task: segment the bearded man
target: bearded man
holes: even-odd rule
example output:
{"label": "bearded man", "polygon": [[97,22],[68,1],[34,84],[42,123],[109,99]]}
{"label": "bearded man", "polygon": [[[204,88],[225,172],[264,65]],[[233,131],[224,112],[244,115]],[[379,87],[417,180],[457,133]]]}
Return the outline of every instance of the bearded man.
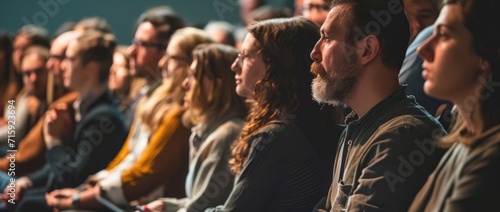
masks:
{"label": "bearded man", "polygon": [[316,44],[310,56],[315,61],[311,70],[316,76],[312,84],[313,97],[320,103],[326,103],[335,105],[344,103],[354,111],[346,117],[347,127],[341,135],[334,165],[333,178],[329,194],[315,209],[321,211],[407,211],[414,197],[438,163],[444,151],[436,147],[435,137],[445,133],[440,124],[416,102],[414,98],[405,94],[405,88],[399,85],[398,72],[404,59],[409,37],[409,28],[402,1],[394,0],[379,0],[375,1],[357,0],[333,0],[332,7],[321,29],[321,38]]}

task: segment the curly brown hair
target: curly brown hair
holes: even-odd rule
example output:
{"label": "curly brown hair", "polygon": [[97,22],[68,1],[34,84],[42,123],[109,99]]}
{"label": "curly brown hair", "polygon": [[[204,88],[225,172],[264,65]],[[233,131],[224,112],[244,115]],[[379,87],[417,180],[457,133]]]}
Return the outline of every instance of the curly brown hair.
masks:
{"label": "curly brown hair", "polygon": [[232,171],[237,174],[242,170],[244,162],[248,156],[250,143],[250,137],[262,127],[273,121],[287,119],[300,113],[303,99],[311,101],[310,90],[311,77],[309,71],[312,61],[309,55],[315,43],[319,38],[319,29],[314,23],[302,17],[296,17],[292,18],[285,18],[273,19],[257,22],[247,27],[247,31],[255,37],[256,41],[255,48],[259,50],[264,62],[268,68],[264,78],[258,81],[255,86],[252,105],[241,134],[234,144],[232,151],[233,157],[230,161]]}

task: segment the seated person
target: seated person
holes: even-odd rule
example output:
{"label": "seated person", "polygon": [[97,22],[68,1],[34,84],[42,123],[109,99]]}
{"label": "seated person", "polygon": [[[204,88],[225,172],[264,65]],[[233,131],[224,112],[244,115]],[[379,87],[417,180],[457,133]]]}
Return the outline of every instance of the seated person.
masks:
{"label": "seated person", "polygon": [[[184,104],[188,109],[184,117],[186,122],[193,126],[191,139],[189,140],[190,148],[190,163],[186,183],[187,197],[182,199],[172,198],[163,198],[142,207],[160,211],[202,211],[208,207],[213,207],[224,203],[232,190],[234,175],[229,170],[230,147],[240,132],[243,124],[243,119],[246,114],[246,109],[243,99],[235,93],[235,75],[230,70],[231,65],[237,56],[237,50],[233,47],[221,44],[205,44],[197,47],[193,52],[193,60],[189,75],[184,81],[183,86],[187,91]],[[214,190],[219,191],[214,194]]]}
{"label": "seated person", "polygon": [[[60,210],[72,208],[89,209],[103,208],[96,198],[100,193],[113,204],[119,207],[125,208],[133,202],[146,203],[164,196],[181,198],[186,196],[184,187],[188,167],[189,143],[189,129],[181,125],[181,117],[185,110],[182,106],[185,93],[181,85],[183,80],[186,76],[192,59],[191,54],[193,48],[202,43],[213,42],[203,31],[192,28],[184,28],[175,32],[170,41],[164,59],[160,60],[159,66],[169,73],[163,84],[155,89],[152,93],[144,97],[139,103],[137,116],[125,144],[119,153],[106,169],[99,172],[90,178],[88,183],[81,185],[80,188],[89,188],[84,190],[75,187],[51,192],[46,198],[49,205]],[[78,199],[75,204],[74,199]]]}
{"label": "seated person", "polygon": [[314,125],[311,129],[321,129],[320,122],[304,122],[311,113],[308,109],[310,104],[314,104],[309,87],[313,76],[309,72],[312,61],[306,52],[310,52],[314,45],[314,38],[319,38],[319,29],[314,23],[302,17],[291,18],[273,19],[258,22],[247,27],[248,33],[242,45],[242,50],[232,66],[232,70],[236,73],[236,92],[241,96],[248,98],[252,104],[241,134],[236,141],[232,149],[231,169],[236,175],[234,187],[226,202],[222,205],[205,211],[310,211],[327,191],[328,177],[331,173],[326,169],[308,136],[305,124]]}
{"label": "seated person", "polygon": [[[123,116],[119,111],[114,99],[107,89],[107,82],[113,54],[116,43],[114,36],[94,31],[89,31],[70,42],[65,54],[65,58],[61,65],[64,77],[64,86],[78,92],[79,97],[73,105],[59,104],[49,111],[44,118],[43,134],[47,149],[47,163],[42,169],[29,176],[18,179],[18,181],[24,181],[24,186],[17,187],[16,192],[32,187],[25,193],[16,207],[16,211],[53,211],[45,199],[45,194],[56,189],[75,187],[81,184],[89,176],[104,168],[114,157],[122,146],[127,132],[124,122]],[[74,116],[75,123],[71,117]]]}
{"label": "seated person", "polygon": [[[12,104],[6,103],[9,105],[13,105],[15,114],[11,114],[11,111],[7,110],[5,112],[4,117],[9,117],[8,119],[15,128],[14,130],[9,130],[9,125],[7,125],[0,127],[0,138],[2,150],[0,154],[5,155],[7,149],[17,149],[16,147],[19,143],[45,112],[47,108],[46,93],[48,72],[46,68],[46,63],[49,58],[49,49],[42,46],[35,45],[27,48],[24,52],[21,58],[21,69],[19,72],[23,77],[24,88],[18,95]],[[12,140],[8,141],[9,136],[13,136]],[[10,144],[14,144],[16,146],[10,146]]]}
{"label": "seated person", "polygon": [[[68,103],[72,104],[76,99],[78,95],[75,91],[72,92],[63,86],[63,74],[60,67],[62,61],[69,42],[77,38],[82,33],[78,32],[70,31],[57,36],[53,41],[50,51],[50,57],[46,64],[48,70],[53,77],[52,83],[48,82],[47,95],[47,101],[50,102],[49,96],[52,96],[55,100],[49,108],[59,103]],[[18,143],[16,155],[16,177],[22,177],[40,169],[45,164],[45,154],[46,148],[42,132],[43,118],[39,118],[41,119],[35,124],[24,138],[16,140]],[[7,172],[10,167],[10,160],[8,157],[0,158],[0,170]],[[16,185],[18,189],[22,189],[20,185]]]}

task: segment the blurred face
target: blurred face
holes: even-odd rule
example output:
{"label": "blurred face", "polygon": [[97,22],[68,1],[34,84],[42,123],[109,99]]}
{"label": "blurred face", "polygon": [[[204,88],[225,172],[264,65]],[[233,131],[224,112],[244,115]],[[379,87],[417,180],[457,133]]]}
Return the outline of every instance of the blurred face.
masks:
{"label": "blurred face", "polygon": [[21,57],[26,49],[31,45],[31,43],[30,39],[26,36],[22,34],[19,34],[19,35],[15,37],[13,44],[13,51],[12,55],[13,65],[17,72],[18,71],[21,69]]}
{"label": "blurred face", "polygon": [[[191,64],[188,76],[186,78],[183,82],[182,85],[186,92],[185,91],[184,101],[184,105],[186,108],[191,107],[195,107],[192,103],[192,99],[195,98],[204,98],[208,96],[206,92],[210,90],[209,87],[211,83],[211,80],[205,75],[204,74],[202,82],[199,82],[196,78],[196,74],[195,72],[198,61],[194,60]],[[202,86],[201,90],[202,94],[201,96],[194,96],[194,91],[198,86]]]}
{"label": "blurred face", "polygon": [[65,54],[65,50],[67,46],[67,43],[57,42],[57,38],[53,43],[50,49],[50,57],[46,64],[47,69],[53,73],[54,77],[54,82],[56,86],[63,86],[63,75],[61,69],[61,63],[64,58]]}
{"label": "blurred face", "polygon": [[297,16],[300,15],[302,15],[302,10],[303,0],[295,0],[294,2],[295,10],[294,14]]}
{"label": "blurred face", "polygon": [[148,22],[144,22],[139,25],[136,31],[134,39],[134,43],[129,47],[128,52],[131,58],[131,68],[134,69],[137,75],[143,77],[149,76],[155,78],[157,78],[161,76],[158,69],[158,62],[165,52],[165,48],[162,48],[157,37],[156,38],[157,31],[152,24]]}
{"label": "blurred face", "polygon": [[46,89],[47,85],[47,71],[45,67],[45,63],[42,58],[36,54],[29,54],[24,57],[21,64],[21,73],[23,77],[24,86],[28,91],[28,93],[38,96],[45,96]]}
{"label": "blurred face", "polygon": [[119,53],[115,53],[113,57],[113,65],[111,66],[109,78],[108,82],[108,86],[111,91],[117,91],[123,93],[127,91],[130,86],[130,78],[128,66],[126,59],[123,55]]}
{"label": "blurred face", "polygon": [[459,105],[469,95],[474,95],[475,90],[482,85],[478,82],[481,72],[481,65],[482,59],[478,56],[473,48],[472,39],[472,35],[469,30],[465,27],[461,7],[456,4],[449,4],[444,6],[439,17],[436,22],[436,27],[434,33],[418,50],[419,55],[424,59],[422,76],[426,80],[424,84],[424,91],[430,96],[441,99],[449,100]]}
{"label": "blurred face", "polygon": [[406,13],[410,26],[410,43],[413,41],[420,31],[433,24],[439,14],[439,12],[433,0],[404,0],[404,6]]}
{"label": "blurred face", "polygon": [[316,25],[321,26],[324,22],[328,14],[329,10],[329,5],[328,5],[323,1],[325,0],[303,0],[303,2],[302,15],[309,20],[315,23]]}
{"label": "blurred face", "polygon": [[158,65],[162,70],[162,77],[164,81],[168,78],[173,77],[176,71],[180,71],[180,69],[188,66],[189,65],[188,60],[189,59],[184,56],[184,52],[181,49],[176,40],[172,40],[169,45],[165,53],[159,62]]}
{"label": "blurred face", "polygon": [[345,42],[346,29],[340,23],[339,19],[341,15],[340,11],[350,9],[345,5],[334,6],[329,13],[327,18],[321,29],[321,38],[316,44],[311,54],[311,58],[315,61],[311,68],[311,72],[317,76],[312,83],[313,98],[320,103],[325,103],[337,105],[346,100],[355,86],[360,73],[358,66],[357,55],[352,46]]}
{"label": "blurred face", "polygon": [[263,62],[261,54],[255,48],[256,38],[250,33],[248,33],[245,38],[242,44],[241,51],[238,57],[232,65],[231,69],[235,72],[236,88],[236,93],[241,96],[247,98],[252,99],[256,83],[260,80],[264,78],[267,71],[267,65]]}
{"label": "blurred face", "polygon": [[82,87],[83,83],[83,79],[88,79],[88,76],[80,56],[78,56],[79,48],[77,41],[72,41],[67,48],[65,58],[62,63],[61,66],[63,73],[63,82],[65,87],[73,90],[77,90]]}
{"label": "blurred face", "polygon": [[186,92],[185,91],[184,101],[184,105],[186,108],[190,107],[193,94],[193,89],[196,85],[197,82],[195,77],[194,75],[194,71],[196,68],[198,61],[196,60],[194,60],[191,65],[190,68],[188,75],[183,82],[182,85]]}

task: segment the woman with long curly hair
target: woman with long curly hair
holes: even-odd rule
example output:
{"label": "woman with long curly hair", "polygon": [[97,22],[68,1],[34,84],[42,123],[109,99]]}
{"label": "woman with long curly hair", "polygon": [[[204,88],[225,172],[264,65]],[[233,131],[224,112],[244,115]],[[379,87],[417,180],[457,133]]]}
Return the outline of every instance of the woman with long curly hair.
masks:
{"label": "woman with long curly hair", "polygon": [[[319,30],[315,24],[302,17],[292,18],[273,19],[255,23],[247,28],[248,33],[242,45],[242,50],[233,64],[232,68],[236,75],[236,92],[241,96],[246,97],[251,104],[250,112],[246,119],[242,132],[234,144],[232,152],[233,157],[230,161],[231,169],[236,175],[235,185],[232,192],[224,206],[219,206],[213,211],[310,211],[319,199],[326,194],[328,180],[327,176],[330,171],[323,168],[322,162],[313,145],[311,129],[318,129],[316,134],[322,133],[320,129],[324,129],[324,122],[320,118],[320,106],[312,101],[310,86],[312,75],[309,71],[312,61],[308,55],[314,45],[314,39],[319,39]],[[313,126],[306,129],[305,125]]]}

